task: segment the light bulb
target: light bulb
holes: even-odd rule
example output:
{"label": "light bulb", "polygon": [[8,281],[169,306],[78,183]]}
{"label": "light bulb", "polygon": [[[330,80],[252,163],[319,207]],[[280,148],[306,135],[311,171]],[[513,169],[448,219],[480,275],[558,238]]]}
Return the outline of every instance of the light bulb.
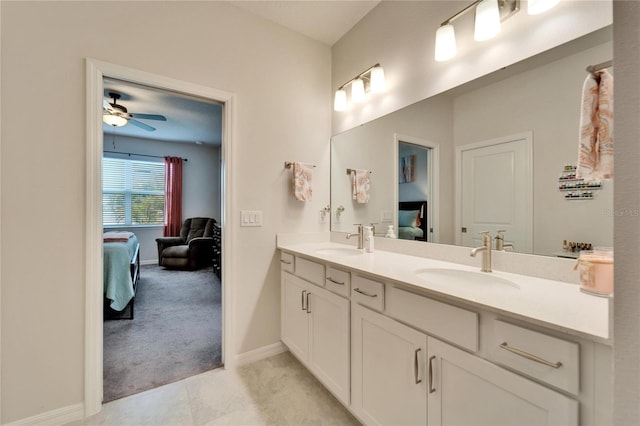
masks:
{"label": "light bulb", "polygon": [[447,61],[455,56],[457,49],[454,27],[450,23],[439,27],[436,33],[435,56],[435,60],[439,62]]}
{"label": "light bulb", "polygon": [[529,15],[536,15],[547,11],[556,6],[559,2],[559,0],[528,0],[528,6],[527,10]]}
{"label": "light bulb", "polygon": [[357,103],[362,103],[365,99],[365,93],[364,82],[360,77],[352,81],[351,90],[352,102]]}
{"label": "light bulb", "polygon": [[339,89],[335,92],[334,105],[334,110],[337,111],[345,111],[347,108],[347,95],[345,90],[343,89]]}
{"label": "light bulb", "polygon": [[492,38],[498,34],[501,29],[500,18],[500,14],[497,0],[484,0],[478,4],[475,11],[475,22],[474,39],[477,41],[484,41]]}
{"label": "light bulb", "polygon": [[384,91],[385,87],[385,82],[384,69],[380,66],[374,66],[371,71],[371,75],[370,88],[372,93],[378,93]]}
{"label": "light bulb", "polygon": [[123,126],[128,123],[127,122],[128,120],[122,116],[110,114],[103,114],[103,120],[105,123],[115,127],[119,127]]}

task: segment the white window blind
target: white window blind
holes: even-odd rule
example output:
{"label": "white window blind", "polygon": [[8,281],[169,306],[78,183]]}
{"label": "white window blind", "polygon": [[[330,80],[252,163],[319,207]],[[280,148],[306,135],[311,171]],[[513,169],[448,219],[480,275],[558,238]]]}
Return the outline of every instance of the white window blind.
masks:
{"label": "white window blind", "polygon": [[124,225],[164,225],[164,190],[165,172],[164,163],[104,157],[102,163],[103,185],[103,226]]}

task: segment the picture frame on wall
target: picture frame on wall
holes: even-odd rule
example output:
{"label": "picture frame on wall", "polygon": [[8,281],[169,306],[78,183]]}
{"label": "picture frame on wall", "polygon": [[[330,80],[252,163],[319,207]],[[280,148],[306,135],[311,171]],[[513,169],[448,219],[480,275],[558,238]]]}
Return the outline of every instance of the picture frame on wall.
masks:
{"label": "picture frame on wall", "polygon": [[415,163],[416,155],[409,155],[400,158],[399,171],[399,183],[409,183],[415,181]]}

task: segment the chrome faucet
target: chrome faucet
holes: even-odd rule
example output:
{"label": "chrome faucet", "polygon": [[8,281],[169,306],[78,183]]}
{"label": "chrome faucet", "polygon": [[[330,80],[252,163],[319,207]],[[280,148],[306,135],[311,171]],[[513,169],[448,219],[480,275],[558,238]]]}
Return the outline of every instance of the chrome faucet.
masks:
{"label": "chrome faucet", "polygon": [[470,256],[475,257],[478,252],[482,252],[483,254],[481,272],[492,272],[491,265],[491,250],[492,252],[491,242],[492,238],[488,231],[484,231],[479,233],[483,236],[483,246],[474,248],[470,251]]}
{"label": "chrome faucet", "polygon": [[495,250],[499,251],[503,251],[507,248],[511,248],[513,250],[514,247],[512,243],[505,243],[504,240],[504,234],[507,230],[498,230],[495,239]]}
{"label": "chrome faucet", "polygon": [[364,235],[364,229],[362,224],[355,224],[356,227],[357,225],[357,233],[348,233],[346,236],[347,239],[349,239],[353,236],[357,236],[358,238],[357,245],[357,249],[363,249]]}

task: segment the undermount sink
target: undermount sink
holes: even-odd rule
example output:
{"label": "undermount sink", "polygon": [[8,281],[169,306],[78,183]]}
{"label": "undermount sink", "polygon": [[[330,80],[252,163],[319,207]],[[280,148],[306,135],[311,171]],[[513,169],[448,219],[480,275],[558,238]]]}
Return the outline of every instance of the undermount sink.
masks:
{"label": "undermount sink", "polygon": [[358,255],[362,254],[362,250],[360,250],[353,248],[325,248],[323,249],[316,249],[316,253],[321,255],[340,256],[349,256]]}
{"label": "undermount sink", "polygon": [[430,282],[448,285],[459,285],[474,286],[472,285],[487,287],[519,289],[519,285],[509,280],[497,276],[493,273],[478,272],[463,270],[440,268],[425,268],[416,271],[416,275],[420,278]]}

